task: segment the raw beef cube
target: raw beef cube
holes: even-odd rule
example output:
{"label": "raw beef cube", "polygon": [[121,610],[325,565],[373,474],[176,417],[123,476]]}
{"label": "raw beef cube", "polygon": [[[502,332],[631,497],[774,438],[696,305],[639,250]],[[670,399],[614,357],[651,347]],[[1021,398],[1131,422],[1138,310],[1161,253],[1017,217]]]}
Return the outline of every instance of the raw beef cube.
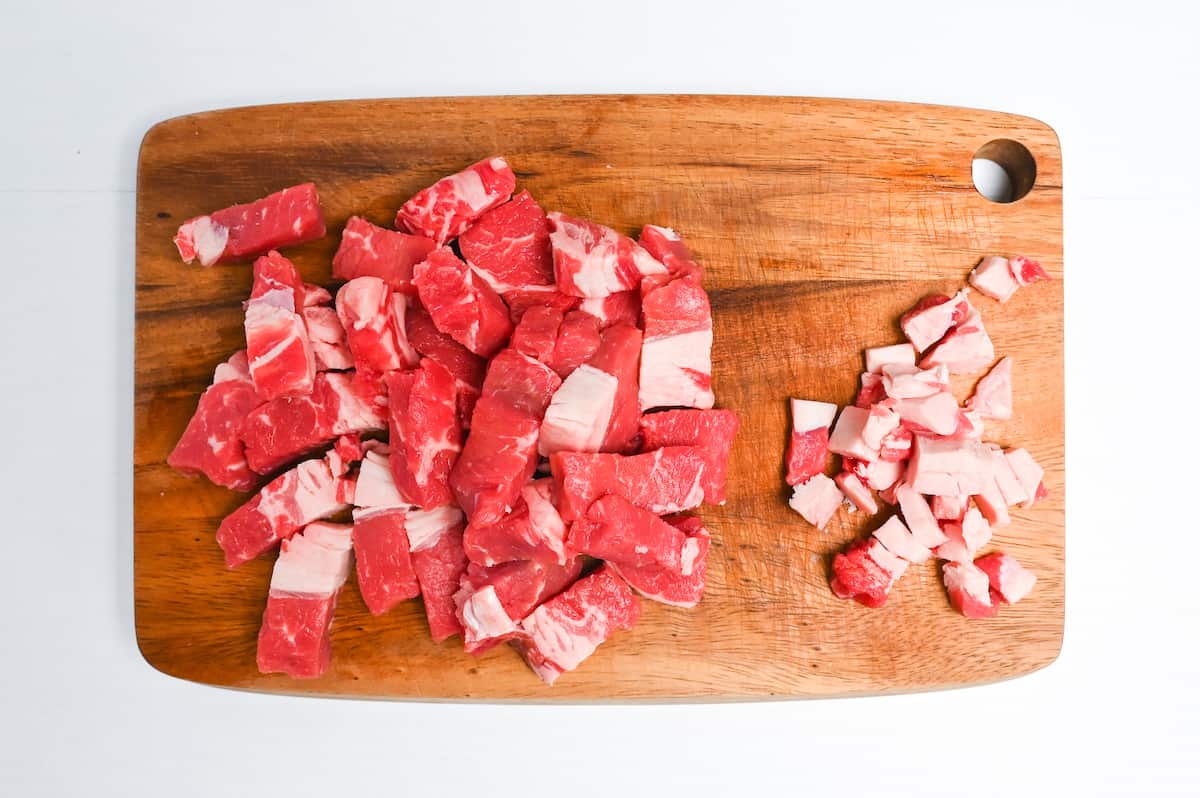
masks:
{"label": "raw beef cube", "polygon": [[506,349],[496,356],[489,367],[482,394],[474,413],[472,430],[450,475],[449,485],[473,524],[490,524],[498,521],[512,508],[521,489],[529,479],[536,465],[538,436],[541,420],[552,396],[561,383],[556,374],[546,366],[511,349]]}
{"label": "raw beef cube", "polygon": [[394,478],[390,463],[389,454],[386,449],[366,452],[362,461],[356,483],[354,503],[357,507],[375,509],[381,508],[410,507],[416,503],[398,485]]}
{"label": "raw beef cube", "polygon": [[389,230],[375,225],[360,217],[354,216],[348,220],[338,249],[332,260],[332,276],[339,280],[350,281],[360,277],[371,277],[383,280],[391,290],[411,294],[416,293],[411,281],[414,266],[425,259],[437,244],[428,237]]}
{"label": "raw beef cube", "polygon": [[893,399],[887,399],[871,406],[861,434],[863,441],[869,450],[881,450],[884,439],[900,427],[900,417],[898,411],[899,403]]}
{"label": "raw beef cube", "polygon": [[931,368],[937,365],[945,365],[951,374],[963,374],[976,372],[986,367],[994,358],[994,346],[983,325],[981,316],[974,308],[970,308],[965,320],[954,328],[931,350],[920,361],[921,368]]}
{"label": "raw beef cube", "polygon": [[1025,568],[1012,556],[1001,552],[997,552],[975,559],[975,566],[987,574],[991,590],[1006,604],[1015,604],[1030,593],[1037,580],[1036,576]]}
{"label": "raw beef cube", "polygon": [[947,562],[942,565],[944,583],[954,608],[967,618],[980,619],[994,616],[998,609],[989,589],[988,575],[970,562]]}
{"label": "raw beef cube", "polygon": [[837,412],[837,406],[831,403],[792,398],[789,402],[792,424],[792,430],[787,457],[786,483],[793,486],[807,481],[813,476],[824,471],[829,449],[829,429]]}
{"label": "raw beef cube", "polygon": [[323,287],[315,284],[304,283],[304,295],[302,305],[305,308],[328,305],[332,302],[333,298],[329,291]]}
{"label": "raw beef cube", "polygon": [[898,366],[887,364],[882,367],[882,374],[884,390],[888,397],[898,399],[921,398],[950,390],[949,370],[943,365],[928,369],[920,369],[912,365]]}
{"label": "raw beef cube", "polygon": [[865,372],[861,376],[861,386],[854,403],[856,407],[866,409],[886,398],[886,393],[884,388],[882,375]]}
{"label": "raw beef cube", "polygon": [[856,407],[844,407],[830,435],[829,450],[837,454],[869,462],[878,458],[878,451],[869,447],[864,440],[862,435],[869,417],[869,411]]}
{"label": "raw beef cube", "polygon": [[870,490],[855,473],[844,471],[835,476],[834,481],[849,500],[860,510],[870,515],[874,515],[878,510],[877,504]]}
{"label": "raw beef cube", "polygon": [[560,377],[565,378],[581,365],[591,359],[601,343],[601,332],[599,320],[590,314],[576,310],[565,313],[557,334],[553,358],[549,364]]}
{"label": "raw beef cube", "polygon": [[358,509],[354,511],[353,542],[359,591],[370,612],[375,615],[384,614],[401,602],[419,596],[420,588],[412,561],[405,525],[407,509],[394,507],[379,509]]}
{"label": "raw beef cube", "polygon": [[1017,256],[1009,261],[1009,265],[1012,275],[1021,286],[1026,286],[1043,279],[1051,279],[1050,276],[1038,262],[1023,256]]}
{"label": "raw beef cube", "polygon": [[914,453],[910,460],[907,481],[919,492],[926,495],[947,496],[978,494],[984,490],[994,471],[990,450],[982,443],[975,441],[942,440],[917,434],[914,444]]}
{"label": "raw beef cube", "polygon": [[552,684],[562,673],[575,669],[618,629],[632,629],[639,616],[639,602],[627,584],[607,566],[601,566],[598,570],[580,580],[533,611],[519,626],[525,634],[514,643],[528,664],[545,683]]}
{"label": "raw beef cube", "polygon": [[465,651],[478,656],[503,641],[524,635],[517,624],[543,603],[564,590],[577,579],[582,569],[583,559],[576,557],[563,564],[547,564],[530,561],[513,561],[487,568],[471,563],[462,577],[461,586],[454,596],[458,620],[463,627]]}
{"label": "raw beef cube", "polygon": [[527,191],[522,191],[509,201],[484,213],[458,239],[459,250],[470,267],[498,293],[503,294],[530,286],[548,286],[553,284],[553,265],[550,248],[550,229],[545,213]]}
{"label": "raw beef cube", "polygon": [[390,373],[385,379],[389,396],[389,430],[391,470],[401,493],[410,498],[413,503],[427,509],[451,503],[454,498],[449,486],[449,476],[462,448],[462,432],[457,412],[454,376],[443,365],[426,357],[414,371]]}
{"label": "raw beef cube", "polygon": [[973,394],[966,403],[967,410],[978,412],[983,419],[1007,420],[1012,418],[1012,357],[1004,357],[977,384]]}
{"label": "raw beef cube", "polygon": [[997,447],[991,449],[995,480],[1005,504],[1010,507],[1024,502],[1030,499],[1030,495],[1021,484],[1003,451]]}
{"label": "raw beef cube", "polygon": [[815,475],[806,482],[794,486],[793,494],[789,501],[789,506],[811,524],[822,530],[843,502],[843,496],[835,481],[824,474]]}
{"label": "raw beef cube", "polygon": [[224,519],[217,532],[217,541],[224,552],[226,563],[231,568],[258,557],[280,541],[289,538],[298,530],[314,521],[330,517],[349,506],[337,499],[340,479],[334,475],[326,459],[313,459],[302,463],[271,481],[256,495]]}
{"label": "raw beef cube", "polygon": [[635,456],[601,453],[557,452],[550,457],[550,466],[555,482],[555,497],[558,508],[564,520],[570,522],[582,516],[593,501],[607,494],[615,494],[642,508],[659,515],[695,508],[706,498],[702,487],[706,461],[703,451],[697,447],[669,446]]}
{"label": "raw beef cube", "polygon": [[647,414],[640,419],[640,427],[643,451],[651,451],[669,446],[694,446],[704,455],[705,465],[701,483],[706,501],[713,504],[724,504],[726,497],[726,473],[733,440],[739,428],[738,416],[731,410],[706,410],[680,409]]}
{"label": "raw beef cube", "polygon": [[315,370],[315,362],[303,315],[304,284],[293,264],[277,252],[273,251],[255,260],[253,284],[250,298],[245,305],[245,327],[249,371],[259,396],[265,401],[283,396],[307,395],[312,389]]}
{"label": "raw beef cube", "polygon": [[241,491],[251,490],[257,480],[247,464],[243,443],[239,434],[243,421],[261,402],[250,378],[245,351],[237,351],[228,361],[217,366],[212,383],[201,396],[195,412],[167,460],[171,467],[183,473],[205,475],[215,484]]}
{"label": "raw beef cube", "polygon": [[353,356],[348,346],[345,332],[334,308],[323,306],[312,306],[303,308],[303,315],[314,358],[316,371],[343,370],[353,368],[354,364]]}
{"label": "raw beef cube", "polygon": [[994,256],[983,257],[980,262],[971,272],[968,278],[970,285],[985,295],[1004,303],[1014,295],[1020,286],[1012,273],[1008,259]]}
{"label": "raw beef cube", "polygon": [[508,310],[501,297],[446,246],[432,252],[427,259],[415,267],[413,280],[423,305],[431,316],[438,330],[452,337],[470,351],[483,357],[491,357],[505,345],[513,329]]}
{"label": "raw beef cube", "polygon": [[610,451],[625,452],[635,448],[640,412],[638,403],[637,366],[642,340],[641,331],[631,325],[621,324],[609,328],[602,333],[600,346],[590,360],[568,376],[554,395],[546,412],[541,426],[538,449],[540,454],[548,455],[556,451]]}
{"label": "raw beef cube", "polygon": [[467,559],[463,550],[463,516],[458,508],[446,506],[428,510],[410,510],[405,517],[405,530],[408,537],[412,562],[420,587],[431,635],[435,642],[440,642],[461,631],[453,598],[467,565]]}
{"label": "raw beef cube", "polygon": [[325,672],[331,660],[330,636],[338,596],[349,574],[351,555],[351,528],[346,525],[315,523],[308,526],[303,533],[283,542],[280,554],[274,566],[266,608],[258,639],[256,662],[261,673],[282,672],[294,678],[317,678]]}
{"label": "raw beef cube", "polygon": [[874,490],[885,490],[891,487],[901,480],[905,472],[905,466],[898,462],[877,459],[865,465],[865,481],[868,487]]}
{"label": "raw beef cube", "polygon": [[836,596],[843,599],[853,599],[864,606],[874,608],[880,607],[886,602],[892,585],[902,576],[908,565],[907,561],[889,552],[876,538],[854,542],[843,552],[836,555],[833,564],[833,577],[831,581],[831,589]]}
{"label": "raw beef cube", "polygon": [[[360,462],[369,448],[362,442],[359,434],[353,433],[339,436],[335,441],[333,448],[327,453],[326,458],[330,465],[331,471],[335,476],[345,476],[353,464]],[[368,442],[373,444],[378,442]]]}
{"label": "raw beef cube", "polygon": [[964,291],[960,291],[952,298],[940,294],[926,297],[901,318],[901,328],[918,352],[922,352],[940,340],[951,328],[966,319],[970,307]]}
{"label": "raw beef cube", "polygon": [[668,269],[632,240],[611,229],[589,221],[574,218],[552,211],[548,216],[551,230],[550,238],[556,284],[562,293],[582,297],[600,297],[637,288],[643,277],[655,274],[665,274]]}
{"label": "raw beef cube", "polygon": [[514,324],[518,324],[525,312],[532,307],[549,307],[559,311],[564,314],[577,308],[580,303],[580,298],[561,293],[555,285],[540,286],[536,285],[529,285],[503,293],[503,297],[509,308],[510,318]]}
{"label": "raw beef cube", "polygon": [[611,294],[603,297],[585,299],[579,303],[578,310],[593,316],[599,320],[602,329],[615,324],[622,323],[637,326],[640,320],[641,308],[641,294],[637,291],[628,291]]}
{"label": "raw beef cube", "polygon": [[585,516],[578,519],[572,524],[567,541],[569,550],[576,554],[584,554],[607,561],[638,566],[658,565],[676,571],[688,570],[696,555],[696,541],[690,541],[683,532],[659,518],[656,514],[635,506],[618,495],[608,495],[598,499],[590,505]]}
{"label": "raw beef cube", "polygon": [[950,522],[944,524],[943,529],[949,540],[937,547],[936,553],[939,558],[962,563],[970,563],[977,552],[991,540],[991,528],[978,510],[972,507],[966,511],[960,523]]}
{"label": "raw beef cube", "polygon": [[702,598],[706,582],[707,560],[711,539],[700,518],[692,516],[667,519],[667,523],[675,527],[686,535],[685,550],[687,556],[678,570],[658,565],[632,565],[609,562],[608,566],[625,580],[636,591],[645,598],[674,606],[689,608],[696,606]]}
{"label": "raw beef cube", "polygon": [[337,314],[347,335],[347,342],[359,370],[382,373],[406,367],[406,361],[399,348],[392,303],[392,291],[382,279],[367,276],[355,278],[341,287],[337,293],[336,304]]}
{"label": "raw beef cube", "polygon": [[1043,468],[1035,462],[1031,455],[1023,448],[1006,450],[1005,454],[1008,464],[1020,485],[1022,490],[1028,497],[1021,505],[1025,508],[1032,507],[1039,498],[1044,498],[1044,489],[1042,482],[1045,473]]}
{"label": "raw beef cube", "polygon": [[397,213],[395,227],[432,239],[439,246],[460,235],[487,211],[509,199],[516,186],[516,176],[502,157],[493,157],[478,162],[457,173],[443,178],[414,195]]}
{"label": "raw beef cube", "polygon": [[934,517],[940,520],[960,521],[965,514],[970,502],[970,497],[966,495],[938,495],[931,498],[929,502]]}
{"label": "raw beef cube", "polygon": [[410,307],[416,308],[417,298],[398,292],[392,292],[391,307],[393,331],[395,335],[396,345],[405,368],[412,368],[417,366],[420,360],[420,355],[409,339],[407,319]]}
{"label": "raw beef cube", "polygon": [[947,541],[947,537],[941,528],[928,503],[922,495],[910,486],[902,483],[896,489],[895,493],[903,518],[915,541],[923,547],[932,549]]}
{"label": "raw beef cube", "polygon": [[311,395],[280,398],[260,405],[246,416],[241,427],[241,437],[245,447],[245,457],[251,469],[260,474],[267,474],[300,457],[324,447],[339,435],[370,432],[385,429],[386,419],[380,396],[365,396],[351,373],[323,372],[316,375]]}
{"label": "raw beef cube", "polygon": [[553,367],[556,341],[564,316],[563,311],[547,306],[535,306],[529,308],[521,317],[515,327],[510,340],[510,347],[527,356]]}
{"label": "raw beef cube", "polygon": [[321,238],[325,233],[325,222],[314,183],[307,183],[285,189],[248,204],[237,205],[187,220],[179,229],[174,241],[184,262],[190,263],[197,258],[203,266],[246,259],[264,252]]}
{"label": "raw beef cube", "polygon": [[449,336],[438,331],[428,313],[417,304],[407,311],[406,321],[408,341],[421,356],[431,358],[447,368],[455,379],[459,416],[464,429],[469,428],[473,409],[482,388],[487,364],[486,360],[472,353]]}
{"label": "raw beef cube", "polygon": [[891,462],[901,462],[907,459],[911,453],[913,435],[911,431],[901,425],[884,436],[880,443],[880,460]]}
{"label": "raw beef cube", "polygon": [[929,396],[898,400],[898,411],[901,422],[913,432],[922,433],[931,433],[944,436],[953,435],[959,427],[960,408],[953,394],[948,392],[941,392]]}
{"label": "raw beef cube", "polygon": [[891,365],[912,368],[916,365],[916,352],[911,343],[907,343],[881,347],[865,349],[866,372],[880,374],[884,365]]}
{"label": "raw beef cube", "polygon": [[671,276],[678,276],[686,274],[693,274],[702,279],[704,270],[692,257],[690,251],[677,232],[669,228],[652,225],[644,225],[639,235],[638,242],[651,256],[664,265]]}
{"label": "raw beef cube", "polygon": [[891,516],[882,526],[874,531],[873,537],[882,544],[891,553],[911,563],[922,563],[928,560],[932,555],[931,550],[920,543],[912,533],[897,516]]}
{"label": "raw beef cube", "polygon": [[552,478],[542,478],[525,485],[511,512],[497,522],[484,525],[469,524],[464,534],[464,548],[470,560],[486,567],[514,560],[534,560],[548,564],[565,564],[567,560],[565,549],[566,526],[552,501]]}
{"label": "raw beef cube", "polygon": [[696,276],[685,276],[676,279],[648,293],[643,300],[644,339],[640,367],[640,402],[643,410],[655,407],[684,406],[705,409],[713,406],[714,396],[711,387],[712,316],[708,298]]}

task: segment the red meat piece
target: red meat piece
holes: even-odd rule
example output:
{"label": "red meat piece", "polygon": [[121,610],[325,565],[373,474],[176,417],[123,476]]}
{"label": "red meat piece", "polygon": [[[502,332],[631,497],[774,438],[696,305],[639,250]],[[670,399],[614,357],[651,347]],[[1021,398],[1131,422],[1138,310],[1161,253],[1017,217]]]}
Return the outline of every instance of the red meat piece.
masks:
{"label": "red meat piece", "polygon": [[204,266],[247,259],[264,252],[321,238],[325,233],[325,223],[315,186],[311,182],[287,188],[251,203],[233,206],[188,220],[180,227],[174,241],[184,262],[190,263],[197,258]]}
{"label": "red meat piece", "polygon": [[845,551],[836,555],[833,564],[834,577],[831,581],[831,588],[835,595],[843,599],[852,599],[865,606],[873,608],[882,606],[886,601],[892,585],[903,573],[907,566],[907,562],[887,551],[878,540],[872,538],[853,542]]}
{"label": "red meat piece", "polygon": [[644,276],[655,274],[666,274],[666,268],[630,238],[620,235],[610,228],[585,220],[573,218],[557,212],[547,214],[551,230],[550,236],[556,284],[562,293],[582,297],[600,297],[637,288]]}
{"label": "red meat piece", "polygon": [[1043,279],[1050,280],[1050,276],[1038,262],[1023,256],[1017,256],[1009,261],[1009,267],[1013,276],[1021,286],[1026,286]]}
{"label": "red meat piece", "polygon": [[506,292],[503,297],[509,308],[510,317],[514,324],[518,323],[529,308],[534,307],[550,307],[560,311],[565,314],[570,311],[576,309],[581,302],[580,298],[560,293],[555,285],[543,286],[537,286],[531,285]]}
{"label": "red meat piece", "polygon": [[733,441],[739,427],[738,416],[731,410],[708,410],[681,409],[646,414],[639,420],[643,451],[651,451],[670,446],[695,446],[705,458],[705,469],[701,480],[706,502],[723,505],[726,497],[725,490],[727,467]]}
{"label": "red meat piece", "polygon": [[407,513],[405,524],[414,569],[420,586],[431,635],[437,643],[461,631],[453,596],[458,589],[461,576],[466,570],[467,562],[462,543],[464,525],[461,511],[453,507],[442,507],[429,510],[412,510]]}
{"label": "red meat piece", "polygon": [[314,358],[316,371],[346,370],[354,367],[353,356],[347,343],[345,331],[335,309],[327,306],[313,306],[303,308],[303,315]]}
{"label": "red meat piece", "polygon": [[547,306],[536,306],[528,308],[515,327],[510,342],[510,347],[553,368],[555,346],[559,330],[563,321],[563,311]]}
{"label": "red meat piece", "polygon": [[873,405],[882,401],[887,398],[882,375],[865,372],[861,376],[861,386],[853,406],[863,409],[868,409]]}
{"label": "red meat piece", "polygon": [[703,278],[703,269],[692,257],[689,249],[678,234],[673,229],[652,225],[644,225],[637,241],[650,255],[663,264],[671,275],[694,274],[699,278]]}
{"label": "red meat piece", "polygon": [[449,475],[462,447],[462,432],[456,409],[454,376],[443,366],[430,358],[424,358],[416,371],[396,372],[386,377],[389,399],[388,411],[391,449],[390,462],[395,481],[402,494],[421,507],[430,508],[452,503],[453,497],[449,485]]}
{"label": "red meat piece", "polygon": [[829,434],[827,428],[818,428],[804,432],[792,432],[788,451],[786,483],[793,486],[806,482],[813,476],[824,471],[829,451]]}
{"label": "red meat piece", "polygon": [[358,371],[383,373],[408,366],[398,341],[391,290],[382,279],[368,276],[355,278],[338,289],[336,301],[337,314],[346,333],[349,348],[353,354]]}
{"label": "red meat piece", "polygon": [[472,353],[452,338],[438,331],[429,314],[417,304],[408,310],[406,321],[408,339],[416,352],[437,362],[447,368],[455,379],[459,416],[464,428],[469,428],[474,406],[481,390],[487,366],[486,360]]}
{"label": "red meat piece", "polygon": [[443,178],[419,192],[401,207],[396,216],[395,227],[432,239],[439,246],[460,235],[485,212],[509,199],[516,185],[516,176],[503,157],[493,157],[478,162],[457,173]]}
{"label": "red meat piece", "polygon": [[403,508],[385,508],[381,509],[354,510],[353,545],[358,587],[365,603],[371,613],[377,616],[385,613],[401,602],[419,595],[420,588],[411,558],[409,542],[405,527],[407,511]]}
{"label": "red meat piece", "polygon": [[998,610],[998,597],[992,594],[987,573],[969,562],[947,562],[942,565],[944,583],[954,608],[967,618],[974,619],[981,619],[994,616]]}
{"label": "red meat piece", "polygon": [[228,361],[217,366],[212,383],[200,397],[196,410],[166,462],[173,468],[184,473],[205,475],[215,484],[241,491],[251,490],[257,480],[247,463],[243,444],[239,434],[244,419],[261,403],[250,378],[245,351],[237,351]]}
{"label": "red meat piece", "polygon": [[375,225],[360,217],[354,216],[348,220],[338,249],[332,260],[332,275],[335,279],[348,281],[365,276],[379,278],[386,282],[392,291],[415,294],[412,279],[414,266],[424,260],[436,247],[435,241],[427,237],[389,230]]}
{"label": "red meat piece", "polygon": [[695,275],[687,275],[645,294],[642,307],[645,334],[640,367],[639,388],[641,409],[676,406],[711,408],[714,402],[711,381],[712,320],[708,297]]}
{"label": "red meat piece", "polygon": [[598,319],[590,314],[578,310],[565,313],[557,334],[553,358],[549,364],[560,377],[565,378],[581,365],[589,360],[600,346],[601,338],[600,323]]}
{"label": "red meat piece", "polygon": [[[678,572],[682,567],[686,535],[651,512],[635,506],[620,496],[608,495],[598,499],[589,506],[585,515],[572,524],[568,538],[568,546],[570,551],[613,562],[634,565],[659,565]],[[694,551],[689,555],[694,559]]]}
{"label": "red meat piece", "polygon": [[522,191],[509,201],[486,212],[459,237],[458,244],[464,259],[495,291],[501,294],[531,286],[549,286],[553,284],[553,265],[550,247],[550,232],[545,213],[527,191]]}
{"label": "red meat piece", "polygon": [[609,562],[608,567],[618,574],[643,597],[670,605],[688,608],[695,606],[702,598],[706,582],[707,558],[710,547],[710,537],[697,516],[667,518],[667,523],[675,527],[686,535],[685,550],[690,557],[677,570],[658,565],[632,565]]}
{"label": "red meat piece", "polygon": [[559,452],[550,456],[550,464],[555,483],[555,499],[564,521],[573,521],[582,516],[595,500],[607,494],[619,495],[635,505],[656,514],[674,513],[697,507],[704,500],[703,481],[706,459],[701,448],[688,446],[668,446],[641,455],[625,456],[620,454]]}
{"label": "red meat piece", "polygon": [[583,564],[582,558],[576,557],[561,565],[524,561],[514,561],[487,568],[471,563],[462,578],[460,588],[454,596],[458,619],[463,628],[465,651],[475,655],[482,654],[501,642],[522,635],[517,623],[527,617],[535,608],[563,590],[578,578]]}
{"label": "red meat piece", "polygon": [[485,566],[491,566],[514,560],[533,560],[545,563],[561,564],[566,562],[565,546],[566,526],[552,501],[552,479],[546,478],[534,481],[523,487],[510,512],[497,522],[485,525],[469,524],[464,534],[464,548],[470,561]]}
{"label": "red meat piece", "polygon": [[1011,555],[1001,552],[997,552],[975,559],[974,565],[987,575],[993,600],[997,598],[1008,604],[1015,604],[1026,596],[1033,588],[1037,580],[1035,575],[1026,569]]}
{"label": "red meat piece", "polygon": [[578,309],[593,316],[599,320],[601,329],[620,323],[637,326],[639,322],[641,313],[641,294],[637,291],[627,291],[610,294],[604,297],[585,299],[579,303]]}
{"label": "red meat piece", "polygon": [[414,282],[422,302],[439,330],[449,335],[472,352],[483,357],[491,357],[504,346],[513,330],[507,307],[497,293],[493,290],[446,246],[432,252],[426,260],[414,268]]}
{"label": "red meat piece", "polygon": [[315,371],[315,361],[302,312],[305,293],[304,284],[293,264],[276,251],[256,259],[253,269],[254,277],[251,295],[245,306],[245,327],[249,372],[259,395],[264,401],[283,396],[297,396],[311,393]]}

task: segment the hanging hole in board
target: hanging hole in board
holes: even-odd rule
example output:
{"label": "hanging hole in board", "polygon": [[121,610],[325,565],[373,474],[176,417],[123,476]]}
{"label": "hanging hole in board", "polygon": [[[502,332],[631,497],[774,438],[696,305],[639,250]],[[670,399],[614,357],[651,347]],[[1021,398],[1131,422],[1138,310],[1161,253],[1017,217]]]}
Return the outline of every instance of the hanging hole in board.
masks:
{"label": "hanging hole in board", "polygon": [[972,175],[975,188],[984,197],[992,202],[1009,203],[1022,199],[1033,187],[1036,177],[1036,162],[1029,150],[1018,142],[1006,139],[996,139],[984,144],[974,155],[972,163]]}

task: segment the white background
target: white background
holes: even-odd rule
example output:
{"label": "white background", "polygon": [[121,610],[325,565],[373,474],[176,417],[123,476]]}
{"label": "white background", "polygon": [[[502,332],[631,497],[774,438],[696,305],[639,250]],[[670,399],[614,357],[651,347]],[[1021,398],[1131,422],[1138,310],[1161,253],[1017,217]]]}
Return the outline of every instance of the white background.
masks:
{"label": "white background", "polygon": [[[298,0],[277,11],[244,1],[39,3],[0,4],[0,263],[5,289],[0,295],[0,416],[8,432],[0,469],[3,610],[0,614],[0,793],[7,795],[362,795],[532,795],[753,794],[770,789],[816,795],[1196,794],[1200,789],[1200,604],[1196,563],[1197,403],[1196,313],[1200,171],[1195,162],[1200,76],[1196,12],[1181,3],[1127,2],[1073,12],[1046,4],[885,2],[874,10],[759,3],[683,4],[646,11],[637,3],[383,2],[355,9]],[[232,105],[311,99],[418,95],[609,91],[801,94],[925,101],[1019,112],[1046,120],[1060,133],[1065,166],[1069,493],[1068,610],[1064,653],[1049,669],[1005,684],[926,695],[741,705],[589,706],[440,705],[281,698],[216,690],[163,677],[143,662],[134,643],[131,589],[131,437],[135,162],[140,137],[152,123],[173,115]]]}

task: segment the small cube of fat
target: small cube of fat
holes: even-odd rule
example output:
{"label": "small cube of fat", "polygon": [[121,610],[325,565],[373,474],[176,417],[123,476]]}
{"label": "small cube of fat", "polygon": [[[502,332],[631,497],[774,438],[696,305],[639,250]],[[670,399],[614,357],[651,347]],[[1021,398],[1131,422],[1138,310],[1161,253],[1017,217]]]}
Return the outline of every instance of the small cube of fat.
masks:
{"label": "small cube of fat", "polygon": [[952,435],[959,426],[959,406],[953,394],[948,392],[940,392],[929,396],[899,400],[898,411],[902,422],[918,431],[927,431],[944,436]]}
{"label": "small cube of fat", "polygon": [[971,508],[965,513],[961,522],[948,522],[942,527],[948,538],[946,542],[937,547],[936,553],[939,558],[962,563],[970,563],[978,551],[991,540],[991,528],[977,509]]}
{"label": "small cube of fat", "polygon": [[1022,489],[1028,497],[1022,505],[1025,509],[1032,507],[1038,498],[1038,491],[1044,476],[1044,470],[1024,448],[1006,450],[1005,456]]}
{"label": "small cube of fat", "polygon": [[890,346],[870,348],[865,350],[866,369],[868,373],[881,373],[884,365],[896,365],[912,367],[916,366],[916,352],[911,343],[905,343]]}
{"label": "small cube of fat", "polygon": [[837,412],[837,404],[803,399],[791,398],[790,405],[793,431],[804,432],[821,428],[828,429],[832,424]]}
{"label": "small cube of fat", "polygon": [[1010,263],[1005,257],[989,256],[983,258],[977,266],[973,269],[968,278],[969,284],[983,294],[1003,303],[1012,297],[1020,287],[1010,268]]}
{"label": "small cube of fat", "polygon": [[928,548],[934,548],[947,541],[947,537],[941,528],[928,503],[924,497],[907,483],[900,483],[895,492],[903,518],[917,543]]}
{"label": "small cube of fat", "polygon": [[963,494],[956,495],[935,495],[930,500],[931,509],[935,518],[942,520],[960,521],[966,512],[970,501],[970,496]]}
{"label": "small cube of fat", "polygon": [[951,374],[964,374],[976,372],[985,368],[991,363],[995,355],[994,346],[984,327],[981,316],[975,308],[971,308],[963,322],[955,327],[922,358],[919,365],[923,368],[929,368],[941,364],[946,366]]}
{"label": "small cube of fat", "polygon": [[940,439],[917,434],[914,440],[913,454],[909,462],[907,479],[917,491],[925,495],[946,496],[978,494],[983,491],[994,473],[991,451],[987,446],[977,441],[965,440]]}
{"label": "small cube of fat", "polygon": [[869,488],[876,490],[887,490],[901,480],[906,468],[903,463],[879,459],[868,463],[865,469],[866,473],[865,480]]}
{"label": "small cube of fat", "polygon": [[834,478],[837,485],[856,507],[869,515],[874,515],[878,510],[878,506],[870,490],[855,473],[843,471]]}
{"label": "small cube of fat", "polygon": [[968,619],[980,619],[994,616],[998,608],[992,597],[987,574],[972,563],[948,562],[943,565],[943,579],[953,607]]}
{"label": "small cube of fat", "polygon": [[891,553],[911,563],[922,563],[929,559],[932,554],[930,549],[920,544],[898,516],[893,515],[879,528],[872,535]]}
{"label": "small cube of fat", "polygon": [[819,529],[823,529],[844,500],[842,494],[834,480],[823,474],[817,474],[806,482],[795,486],[789,504],[791,508]]}
{"label": "small cube of fat", "polygon": [[1025,568],[1012,556],[1002,552],[995,552],[975,560],[975,566],[987,574],[991,589],[1004,603],[1015,604],[1030,593],[1038,578]]}
{"label": "small cube of fat", "polygon": [[972,395],[966,403],[967,410],[977,412],[982,419],[1009,420],[1012,416],[1012,357],[1004,357],[978,382]]}
{"label": "small cube of fat", "polygon": [[898,403],[894,400],[888,399],[872,405],[869,409],[869,413],[862,432],[862,437],[867,446],[872,449],[880,449],[885,437],[900,425],[900,419],[898,411]]}
{"label": "small cube of fat", "polygon": [[829,450],[837,454],[866,461],[872,461],[878,458],[878,451],[869,447],[863,438],[862,434],[869,416],[869,411],[858,407],[849,406],[842,409],[830,437]]}
{"label": "small cube of fat", "polygon": [[930,369],[923,369],[912,366],[897,366],[889,364],[883,367],[882,372],[884,390],[888,396],[894,399],[907,399],[927,397],[950,390],[949,371],[945,365],[937,365]]}
{"label": "small cube of fat", "polygon": [[917,350],[923,352],[943,338],[947,331],[965,319],[969,306],[965,291],[959,291],[952,299],[941,295],[930,296],[922,300],[911,310],[902,317],[901,324],[903,332]]}
{"label": "small cube of fat", "polygon": [[997,482],[993,479],[982,492],[973,496],[975,503],[993,528],[997,528],[1009,525],[1011,521],[1007,506]]}
{"label": "small cube of fat", "polygon": [[1005,504],[1010,507],[1027,501],[1030,497],[1018,479],[1003,450],[997,447],[991,449],[991,454],[993,465],[993,474]]}

